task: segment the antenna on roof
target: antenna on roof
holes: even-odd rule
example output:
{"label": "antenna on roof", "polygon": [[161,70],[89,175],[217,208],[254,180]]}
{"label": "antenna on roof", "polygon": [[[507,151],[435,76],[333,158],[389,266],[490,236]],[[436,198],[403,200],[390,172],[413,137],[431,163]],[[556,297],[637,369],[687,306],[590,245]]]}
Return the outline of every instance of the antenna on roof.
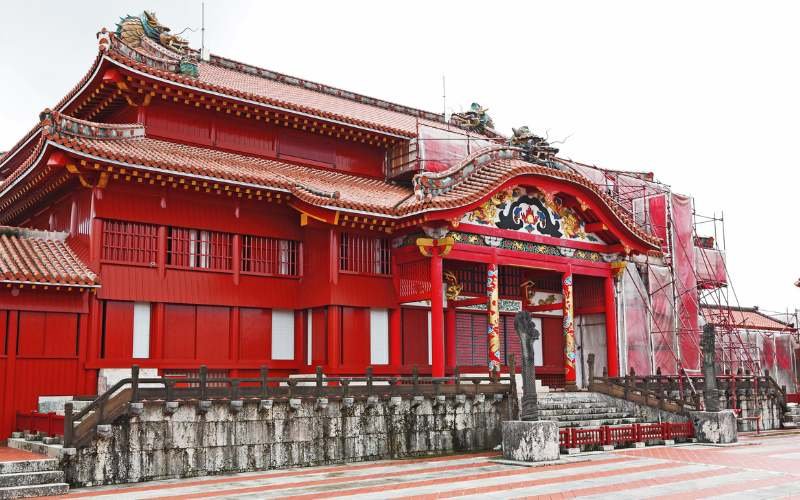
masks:
{"label": "antenna on roof", "polygon": [[205,36],[205,14],[204,16],[205,10],[205,2],[201,2],[201,46],[200,55],[202,60],[207,61],[209,60],[209,55],[205,47],[205,42],[204,44]]}
{"label": "antenna on roof", "polygon": [[446,111],[446,87],[445,76],[443,73],[442,78],[442,88],[443,96],[442,94],[443,104],[443,117],[446,121],[447,120]]}

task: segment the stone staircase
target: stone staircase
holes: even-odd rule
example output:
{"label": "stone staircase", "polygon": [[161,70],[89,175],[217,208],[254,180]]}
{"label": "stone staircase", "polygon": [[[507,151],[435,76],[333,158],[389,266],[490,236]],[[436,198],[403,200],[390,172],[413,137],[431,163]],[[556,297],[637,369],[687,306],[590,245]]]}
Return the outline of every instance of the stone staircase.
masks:
{"label": "stone staircase", "polygon": [[617,425],[641,423],[641,419],[625,412],[621,409],[610,404],[595,393],[587,392],[550,392],[538,394],[539,411],[540,419],[545,420],[555,420],[560,428],[569,427],[594,427],[606,425]]}
{"label": "stone staircase", "polygon": [[785,412],[784,417],[782,423],[782,428],[787,429],[795,429],[800,428],[800,406],[796,403],[789,403],[787,412]]}
{"label": "stone staircase", "polygon": [[52,459],[44,459],[42,460],[28,460],[0,462],[0,499],[7,499],[62,495],[68,493],[69,487],[65,482],[64,472],[60,470],[58,460]]}

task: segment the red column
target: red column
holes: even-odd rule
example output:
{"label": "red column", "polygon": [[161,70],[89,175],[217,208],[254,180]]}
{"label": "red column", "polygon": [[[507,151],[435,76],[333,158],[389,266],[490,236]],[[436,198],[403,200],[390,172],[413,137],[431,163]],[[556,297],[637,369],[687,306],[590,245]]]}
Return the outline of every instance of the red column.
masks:
{"label": "red column", "polygon": [[443,377],[445,365],[444,352],[444,322],[442,270],[442,259],[439,253],[439,248],[431,247],[431,271],[430,273],[431,285],[431,364],[433,377]]}
{"label": "red column", "polygon": [[342,357],[341,354],[341,334],[340,330],[341,322],[341,310],[339,306],[328,306],[327,325],[327,361],[329,370],[336,372],[340,366]]}
{"label": "red column", "polygon": [[493,377],[499,377],[502,363],[500,356],[500,340],[499,323],[500,319],[499,308],[499,269],[497,264],[492,263],[487,266],[487,312],[488,316],[487,339],[488,361],[489,374]]}
{"label": "red column", "polygon": [[237,286],[240,282],[241,264],[242,249],[241,251],[241,238],[239,234],[234,234],[232,242],[232,261],[233,281]]}
{"label": "red column", "polygon": [[607,364],[609,377],[619,377],[619,357],[617,339],[617,320],[615,294],[614,278],[608,276],[604,281],[605,305],[607,348]]}
{"label": "red column", "polygon": [[562,276],[563,308],[563,324],[565,355],[565,385],[568,390],[577,390],[576,377],[576,347],[574,327],[573,286],[573,276],[570,269]]}
{"label": "red column", "polygon": [[16,382],[15,375],[17,336],[18,328],[17,324],[18,320],[18,312],[14,311],[9,311],[7,320],[8,326],[6,369],[4,376],[4,381],[0,383],[5,396],[2,400],[3,406],[0,410],[0,439],[6,439],[10,434],[15,424],[15,402],[14,390]]}
{"label": "red column", "polygon": [[454,370],[456,363],[456,311],[454,307],[450,306],[446,310],[445,333],[445,365],[448,370]]}
{"label": "red column", "polygon": [[402,342],[401,319],[401,308],[396,308],[390,309],[389,314],[389,363],[391,367],[399,373],[400,368],[402,364]]}

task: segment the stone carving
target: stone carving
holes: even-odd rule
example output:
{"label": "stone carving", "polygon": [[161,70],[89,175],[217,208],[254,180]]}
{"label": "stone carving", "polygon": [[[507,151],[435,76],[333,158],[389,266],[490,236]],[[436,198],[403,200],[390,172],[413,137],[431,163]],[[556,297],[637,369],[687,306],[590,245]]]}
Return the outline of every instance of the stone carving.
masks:
{"label": "stone carving", "polygon": [[538,420],[538,416],[537,399],[535,387],[535,364],[534,343],[539,338],[540,334],[535,325],[531,316],[528,312],[522,311],[516,314],[514,322],[515,329],[519,337],[522,350],[522,364],[523,392],[520,419],[524,421],[534,421]]}
{"label": "stone carving", "polygon": [[491,118],[487,113],[489,108],[483,108],[479,103],[472,103],[468,111],[461,113],[453,113],[451,117],[451,123],[471,131],[481,133],[486,133],[489,129],[493,129],[494,125]]}
{"label": "stone carving", "polygon": [[706,324],[703,328],[703,332],[701,342],[701,346],[703,354],[704,397],[705,411],[710,412],[720,411],[719,393],[717,389],[716,368],[715,329],[712,324]]}

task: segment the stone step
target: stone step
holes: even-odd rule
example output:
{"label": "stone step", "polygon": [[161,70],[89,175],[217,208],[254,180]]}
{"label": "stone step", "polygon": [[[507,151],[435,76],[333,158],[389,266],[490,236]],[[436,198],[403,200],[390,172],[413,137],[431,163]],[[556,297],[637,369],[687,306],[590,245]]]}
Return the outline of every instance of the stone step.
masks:
{"label": "stone step", "polygon": [[54,483],[63,483],[65,479],[64,471],[59,470],[51,471],[28,472],[5,474],[0,474],[0,488],[21,486],[42,485]]}
{"label": "stone step", "polygon": [[609,404],[606,402],[577,402],[573,403],[561,402],[543,402],[539,401],[538,406],[540,409],[549,410],[584,409],[601,408],[608,408]]}
{"label": "stone step", "polygon": [[544,409],[540,408],[539,413],[542,415],[554,416],[561,415],[588,415],[600,413],[617,412],[621,411],[617,408],[611,407],[590,407],[588,408],[577,408],[555,409]]}
{"label": "stone step", "polygon": [[577,422],[590,420],[604,420],[624,418],[630,418],[624,412],[609,412],[605,413],[586,415],[561,415],[553,417],[549,417],[558,421],[567,422],[577,421]]}
{"label": "stone step", "polygon": [[612,426],[615,425],[620,425],[636,423],[640,423],[640,419],[633,417],[624,417],[626,418],[621,418],[602,420],[604,419],[596,420],[568,421],[558,421],[557,424],[559,428],[572,427],[598,427],[606,425]]}
{"label": "stone step", "polygon": [[38,485],[16,486],[12,487],[0,488],[0,499],[30,498],[35,497],[65,495],[69,490],[69,486],[65,483],[50,483],[52,484]]}
{"label": "stone step", "polygon": [[0,462],[0,474],[6,474],[27,473],[59,470],[59,464],[57,460],[49,459],[43,459],[41,460],[30,460],[16,461]]}
{"label": "stone step", "polygon": [[73,412],[78,412],[82,410],[93,401],[89,399],[74,400],[72,396],[40,396],[38,400],[38,411],[41,413],[48,413],[52,412],[60,415],[64,415],[64,407],[67,402],[71,402],[73,405]]}
{"label": "stone step", "polygon": [[59,444],[46,444],[40,441],[30,441],[18,438],[10,438],[6,441],[8,447],[32,452],[52,458],[61,458],[63,455],[63,445]]}

